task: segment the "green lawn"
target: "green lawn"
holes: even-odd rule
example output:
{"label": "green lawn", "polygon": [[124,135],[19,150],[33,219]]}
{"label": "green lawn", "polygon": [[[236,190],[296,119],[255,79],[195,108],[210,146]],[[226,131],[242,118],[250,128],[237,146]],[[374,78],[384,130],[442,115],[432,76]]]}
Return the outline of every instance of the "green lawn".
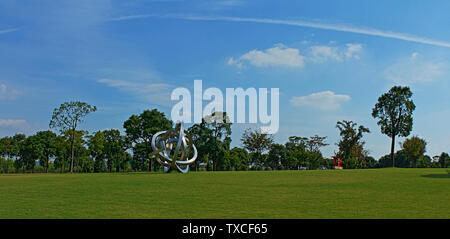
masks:
{"label": "green lawn", "polygon": [[445,169],[374,169],[372,170],[352,170],[237,172],[191,172],[187,174],[138,173],[120,174],[34,174],[0,175],[0,218],[450,218],[450,178]]}

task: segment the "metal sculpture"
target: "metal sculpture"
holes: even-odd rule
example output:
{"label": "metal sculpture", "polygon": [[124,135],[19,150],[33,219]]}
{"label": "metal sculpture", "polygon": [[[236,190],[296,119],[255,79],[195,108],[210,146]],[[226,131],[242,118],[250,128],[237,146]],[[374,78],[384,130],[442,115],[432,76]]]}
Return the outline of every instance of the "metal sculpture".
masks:
{"label": "metal sculpture", "polygon": [[151,144],[153,149],[153,155],[156,159],[164,168],[164,172],[168,172],[172,169],[176,170],[181,173],[187,173],[189,170],[189,165],[195,162],[197,155],[197,150],[194,144],[191,136],[188,132],[184,130],[182,123],[176,123],[175,129],[171,129],[166,131],[161,131],[155,134],[152,138]]}

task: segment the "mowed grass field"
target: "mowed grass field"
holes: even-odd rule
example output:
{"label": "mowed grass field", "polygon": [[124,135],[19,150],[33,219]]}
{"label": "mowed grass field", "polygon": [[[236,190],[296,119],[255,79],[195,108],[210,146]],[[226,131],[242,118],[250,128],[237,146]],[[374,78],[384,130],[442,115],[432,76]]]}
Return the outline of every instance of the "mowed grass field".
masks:
{"label": "mowed grass field", "polygon": [[450,177],[444,169],[369,169],[361,170],[287,171],[231,172],[191,172],[187,174],[140,173],[96,174],[20,174],[0,175],[0,218],[450,218]]}

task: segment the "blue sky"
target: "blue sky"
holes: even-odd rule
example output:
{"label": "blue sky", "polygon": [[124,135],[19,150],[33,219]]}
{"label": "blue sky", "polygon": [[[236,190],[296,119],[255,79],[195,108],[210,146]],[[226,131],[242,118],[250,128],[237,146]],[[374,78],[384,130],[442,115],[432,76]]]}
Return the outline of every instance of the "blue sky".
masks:
{"label": "blue sky", "polygon": [[[412,135],[419,135],[428,141],[428,154],[432,156],[444,151],[449,152],[450,84],[450,1],[437,1],[242,1],[238,0],[208,1],[155,0],[151,1],[22,1],[2,0],[0,6],[0,137],[20,132],[31,134],[39,130],[46,130],[53,109],[66,100],[81,100],[96,105],[100,110],[90,116],[82,126],[91,132],[108,128],[122,128],[122,124],[130,115],[139,113],[146,109],[157,108],[169,115],[171,110],[170,93],[173,88],[180,87],[193,88],[193,79],[203,79],[203,87],[217,87],[224,90],[228,87],[280,88],[280,129],[274,138],[279,142],[285,142],[290,135],[309,136],[316,134],[327,136],[329,145],[322,150],[327,157],[337,150],[338,132],[335,126],[337,120],[352,120],[369,128],[372,132],[364,137],[367,149],[377,158],[389,152],[390,139],[382,134],[371,115],[371,110],[379,96],[394,85],[407,85],[411,87],[416,105]],[[233,126],[233,145],[240,145],[241,132],[252,125],[237,125]]]}

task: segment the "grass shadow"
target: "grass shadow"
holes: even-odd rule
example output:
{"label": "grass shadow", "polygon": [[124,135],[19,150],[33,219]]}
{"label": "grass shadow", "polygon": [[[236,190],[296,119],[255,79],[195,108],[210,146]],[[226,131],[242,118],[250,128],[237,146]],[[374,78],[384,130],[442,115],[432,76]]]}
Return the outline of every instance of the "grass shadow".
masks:
{"label": "grass shadow", "polygon": [[421,175],[422,177],[433,178],[449,178],[450,180],[450,173],[447,173],[443,174],[431,174]]}

